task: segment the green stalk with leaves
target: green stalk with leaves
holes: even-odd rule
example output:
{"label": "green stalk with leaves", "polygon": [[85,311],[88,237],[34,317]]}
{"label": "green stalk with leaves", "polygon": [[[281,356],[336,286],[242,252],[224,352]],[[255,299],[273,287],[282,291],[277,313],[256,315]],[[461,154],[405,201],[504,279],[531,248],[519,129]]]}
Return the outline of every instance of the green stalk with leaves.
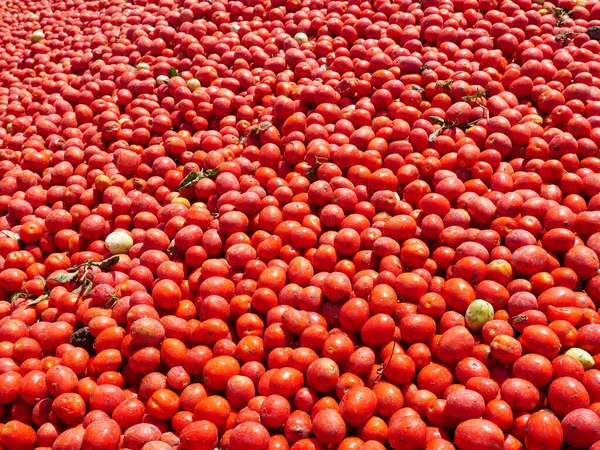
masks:
{"label": "green stalk with leaves", "polygon": [[58,275],[51,278],[54,281],[61,283],[73,283],[78,286],[72,291],[85,297],[89,294],[93,287],[93,283],[89,276],[91,267],[98,267],[102,269],[107,269],[116,264],[120,259],[119,255],[114,255],[102,261],[94,261],[88,260],[80,264],[75,265],[68,268],[67,273]]}

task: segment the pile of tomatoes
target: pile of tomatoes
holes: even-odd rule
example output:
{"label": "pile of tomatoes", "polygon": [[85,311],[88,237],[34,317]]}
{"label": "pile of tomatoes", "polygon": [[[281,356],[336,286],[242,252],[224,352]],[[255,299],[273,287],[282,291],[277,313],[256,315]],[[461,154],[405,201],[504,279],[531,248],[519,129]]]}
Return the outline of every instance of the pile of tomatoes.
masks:
{"label": "pile of tomatoes", "polygon": [[600,1],[585,0],[0,0],[0,450],[520,450],[600,449]]}

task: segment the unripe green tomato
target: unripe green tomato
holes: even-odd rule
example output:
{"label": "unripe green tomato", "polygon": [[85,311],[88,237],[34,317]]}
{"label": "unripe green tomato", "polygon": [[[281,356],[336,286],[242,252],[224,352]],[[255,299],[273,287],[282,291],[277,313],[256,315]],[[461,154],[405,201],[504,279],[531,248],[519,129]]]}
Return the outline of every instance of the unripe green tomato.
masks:
{"label": "unripe green tomato", "polygon": [[126,231],[122,230],[118,230],[111,233],[106,237],[105,242],[106,245],[111,254],[121,254],[128,253],[129,250],[134,244],[132,237]]}
{"label": "unripe green tomato", "polygon": [[494,316],[494,308],[490,303],[484,300],[479,299],[472,302],[466,310],[465,317],[467,327],[472,331],[480,331],[487,322],[493,320]]}
{"label": "unripe green tomato", "polygon": [[595,361],[591,354],[584,350],[580,348],[575,347],[566,351],[565,354],[572,357],[582,363],[583,367],[587,370],[593,368],[595,365]]}

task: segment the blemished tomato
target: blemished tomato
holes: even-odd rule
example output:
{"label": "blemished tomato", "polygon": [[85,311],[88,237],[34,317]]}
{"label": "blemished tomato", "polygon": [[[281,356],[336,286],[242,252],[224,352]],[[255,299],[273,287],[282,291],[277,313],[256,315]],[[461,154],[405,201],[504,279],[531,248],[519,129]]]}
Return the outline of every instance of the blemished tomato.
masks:
{"label": "blemished tomato", "polygon": [[105,2],[13,0],[0,8],[0,414],[0,447],[18,450],[54,449],[227,450],[457,450],[600,448],[600,312],[600,56],[599,8],[594,1],[434,0],[407,2],[325,0]]}

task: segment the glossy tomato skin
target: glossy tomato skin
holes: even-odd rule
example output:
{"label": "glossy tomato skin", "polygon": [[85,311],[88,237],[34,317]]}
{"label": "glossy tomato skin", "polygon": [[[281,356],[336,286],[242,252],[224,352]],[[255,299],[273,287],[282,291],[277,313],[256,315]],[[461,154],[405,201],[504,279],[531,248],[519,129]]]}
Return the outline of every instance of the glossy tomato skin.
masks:
{"label": "glossy tomato skin", "polygon": [[438,352],[438,356],[442,362],[449,364],[456,364],[465,357],[469,356],[474,346],[474,340],[470,332],[464,326],[457,326],[451,328],[444,333],[439,341]]}
{"label": "glossy tomato skin", "polygon": [[533,384],[536,388],[540,389],[546,387],[552,380],[554,373],[553,368],[553,364],[546,358],[541,355],[535,354],[528,354],[521,357],[513,364],[513,372],[515,377],[527,380]]}
{"label": "glossy tomato skin", "polygon": [[[388,434],[388,440],[393,449],[406,448],[420,448],[425,442],[427,434],[427,428],[424,422],[419,418],[412,416],[408,416],[389,423],[390,427]],[[403,447],[404,444],[408,447]]]}
{"label": "glossy tomato skin", "polygon": [[85,402],[79,394],[73,393],[65,393],[57,397],[52,404],[52,412],[64,423],[72,426],[80,424],[85,416],[86,408]]}
{"label": "glossy tomato skin", "polygon": [[343,418],[337,410],[331,409],[323,409],[313,416],[313,432],[319,441],[325,443],[338,443],[342,441],[346,435],[347,429]]}
{"label": "glossy tomato skin", "polygon": [[532,325],[524,328],[521,340],[524,349],[531,353],[535,347],[537,353],[550,359],[556,356],[560,350],[560,341],[554,332],[547,327],[540,325]]}
{"label": "glossy tomato skin", "polygon": [[83,437],[83,448],[86,449],[117,448],[119,443],[121,432],[120,428],[116,422],[110,419],[105,420],[97,420],[91,423],[85,430]]}
{"label": "glossy tomato skin", "polygon": [[291,410],[291,406],[289,402],[286,398],[279,395],[269,395],[263,402],[261,406],[261,421],[270,428],[278,428],[284,425],[290,414]]}
{"label": "glossy tomato skin", "polygon": [[441,294],[448,305],[456,311],[464,313],[470,303],[476,299],[475,292],[472,287],[467,281],[457,278],[446,281],[442,290]]}
{"label": "glossy tomato skin", "polygon": [[590,398],[583,384],[574,378],[568,377],[561,377],[552,382],[548,389],[548,400],[552,409],[559,417],[563,416],[576,409],[589,407],[590,403]]}
{"label": "glossy tomato skin", "polygon": [[0,431],[0,442],[6,447],[23,449],[34,448],[37,441],[37,436],[35,431],[31,426],[19,421],[13,420],[7,422]]}
{"label": "glossy tomato skin", "polygon": [[341,400],[339,407],[340,413],[346,422],[354,427],[362,424],[372,417],[375,412],[377,405],[377,395],[370,389],[365,387],[363,388],[358,387],[348,390]]}
{"label": "glossy tomato skin", "polygon": [[233,376],[239,374],[240,366],[237,360],[229,356],[218,356],[204,364],[203,372],[204,382],[209,388],[217,390],[223,390],[226,386],[227,381]]}
{"label": "glossy tomato skin", "polygon": [[210,422],[202,420],[190,424],[183,429],[180,435],[181,446],[185,449],[198,449],[213,450],[218,442],[218,431],[216,426]]}
{"label": "glossy tomato skin", "polygon": [[540,448],[558,449],[562,448],[563,442],[563,431],[559,420],[551,411],[539,411],[532,414],[529,419],[525,428],[525,445],[529,448]]}
{"label": "glossy tomato skin", "polygon": [[504,436],[501,429],[492,422],[482,419],[471,419],[457,425],[454,443],[458,449],[475,449],[480,450],[498,448],[502,448],[504,441]]}

